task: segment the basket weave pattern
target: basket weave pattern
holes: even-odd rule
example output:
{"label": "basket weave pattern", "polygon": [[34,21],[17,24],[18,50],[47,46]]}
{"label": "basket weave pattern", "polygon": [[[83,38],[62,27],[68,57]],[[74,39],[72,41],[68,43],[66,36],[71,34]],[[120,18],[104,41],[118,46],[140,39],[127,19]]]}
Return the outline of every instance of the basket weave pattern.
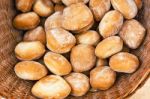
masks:
{"label": "basket weave pattern", "polygon": [[[33,82],[29,81],[25,81],[18,78],[15,74],[13,68],[17,61],[14,54],[14,50],[15,46],[21,39],[21,35],[20,31],[15,30],[12,25],[12,20],[14,17],[16,13],[13,0],[0,0],[0,96],[2,96],[11,99],[33,99],[37,98],[33,96],[30,91],[33,84]],[[148,75],[150,71],[150,13],[150,0],[143,0],[144,5],[143,10],[139,12],[138,16],[138,20],[142,23],[147,30],[147,34],[144,42],[141,47],[137,50],[133,51],[140,59],[141,61],[141,65],[140,67],[135,73],[131,74],[123,74],[119,75],[115,84],[112,88],[106,91],[101,91],[94,93],[89,93],[86,95],[82,97],[70,97],[66,99],[116,99],[121,99],[135,91],[136,89]]]}

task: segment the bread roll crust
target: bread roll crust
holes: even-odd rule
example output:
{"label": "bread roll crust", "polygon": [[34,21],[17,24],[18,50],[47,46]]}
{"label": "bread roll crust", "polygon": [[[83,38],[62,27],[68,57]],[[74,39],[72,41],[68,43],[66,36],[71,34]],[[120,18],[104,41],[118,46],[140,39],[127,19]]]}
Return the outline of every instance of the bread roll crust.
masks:
{"label": "bread roll crust", "polygon": [[39,98],[50,99],[63,99],[65,98],[70,94],[71,90],[70,86],[69,85],[62,77],[55,75],[49,75],[36,82],[33,86],[31,90],[32,94]]}
{"label": "bread roll crust", "polygon": [[112,56],[110,59],[109,64],[110,66],[114,71],[126,73],[132,73],[137,69],[139,65],[139,61],[137,57],[135,55],[125,52],[119,52],[121,53],[117,53],[117,54]]}
{"label": "bread roll crust", "polygon": [[22,30],[26,30],[33,29],[36,27],[37,27],[37,26],[40,22],[40,17],[34,12],[28,12],[26,13],[19,14],[14,18],[13,22],[13,26],[18,29]]}
{"label": "bread roll crust", "polygon": [[74,31],[79,30],[85,27],[86,26],[88,26],[93,20],[93,16],[91,11],[90,10],[85,4],[81,3],[75,3],[77,4],[73,4],[69,6],[64,9],[62,19],[63,17],[62,22],[62,27],[68,30]]}
{"label": "bread roll crust", "polygon": [[26,32],[23,38],[23,41],[39,41],[44,44],[46,44],[46,34],[42,26],[38,26],[37,28],[30,30]]}
{"label": "bread roll crust", "polygon": [[56,12],[47,18],[44,25],[45,29],[45,31],[47,31],[53,28],[61,28],[62,26],[62,12],[58,11],[59,12]]}
{"label": "bread roll crust", "polygon": [[77,42],[77,44],[84,44],[93,45],[94,46],[98,44],[100,40],[100,36],[97,32],[93,30],[89,30],[89,31],[84,32],[80,34],[75,35]]}
{"label": "bread roll crust", "polygon": [[66,53],[70,51],[73,46],[75,46],[76,42],[76,40],[74,36],[69,32],[61,28],[55,28],[51,29],[46,32],[47,38],[47,48],[52,51],[56,53]]}
{"label": "bread roll crust", "polygon": [[30,42],[21,42],[18,44],[17,45],[15,49],[15,53],[17,58],[20,60],[35,60],[40,58],[45,52],[45,46],[39,41],[32,41]]}
{"label": "bread roll crust", "polygon": [[89,78],[85,75],[81,73],[72,73],[70,74],[66,76],[65,75],[65,80],[70,84],[72,91],[71,90],[71,95],[76,96],[82,96],[86,94],[89,89],[90,85],[89,84]]}
{"label": "bread roll crust", "polygon": [[124,22],[122,29],[121,29],[119,34],[121,38],[122,38],[124,42],[129,48],[134,49],[138,48],[141,44],[144,38],[146,29],[136,20],[134,19],[130,19],[132,20],[128,20]]}
{"label": "bread roll crust", "polygon": [[110,0],[90,0],[89,5],[89,6],[93,13],[94,17],[96,21],[100,21],[106,12],[110,9],[111,5]]}
{"label": "bread roll crust", "polygon": [[113,10],[108,12],[107,12],[102,19],[99,25],[99,33],[103,36],[101,37],[105,38],[116,35],[120,30],[123,24],[123,18],[122,14],[118,11],[117,10]]}
{"label": "bread roll crust", "polygon": [[100,42],[96,47],[95,52],[96,56],[102,59],[105,59],[116,53],[120,52],[121,51],[123,47],[123,43],[122,39],[118,36],[112,36],[110,37],[109,37]]}
{"label": "bread roll crust", "polygon": [[49,70],[53,73],[57,75],[62,75],[60,76],[65,75],[66,75],[70,73],[72,69],[71,65],[67,59],[63,56],[62,55],[51,52],[49,52],[45,54],[44,58],[44,62]]}
{"label": "bread roll crust", "polygon": [[72,48],[71,53],[71,55],[70,60],[73,67],[73,71],[78,72],[82,72],[87,71],[94,67],[96,59],[96,57],[94,53],[95,48],[92,46],[90,45],[80,44]]}
{"label": "bread roll crust", "polygon": [[101,66],[103,67],[100,66],[95,68],[90,72],[90,83],[92,87],[92,88],[96,90],[96,89],[101,90],[106,90],[110,88],[114,83],[116,79],[116,74],[110,67],[106,66]]}
{"label": "bread roll crust", "polygon": [[121,12],[126,19],[130,19],[134,18],[137,14],[138,10],[135,2],[133,1],[135,0],[111,0],[111,1],[113,8]]}
{"label": "bread roll crust", "polygon": [[33,61],[24,61],[17,63],[14,68],[14,70],[17,76],[22,79],[29,80],[38,80],[47,75],[48,72],[44,65],[41,64],[37,62]]}

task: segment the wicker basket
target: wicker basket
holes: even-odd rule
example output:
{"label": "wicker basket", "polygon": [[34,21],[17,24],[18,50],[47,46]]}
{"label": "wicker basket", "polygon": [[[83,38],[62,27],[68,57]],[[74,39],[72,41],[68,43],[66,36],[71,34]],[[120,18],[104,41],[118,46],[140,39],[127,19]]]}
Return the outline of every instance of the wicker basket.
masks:
{"label": "wicker basket", "polygon": [[[9,99],[33,99],[37,98],[33,96],[30,91],[32,86],[34,82],[21,80],[15,75],[13,68],[17,61],[14,54],[14,48],[17,43],[21,40],[21,33],[13,28],[12,24],[12,20],[16,13],[13,0],[0,0],[0,50],[0,95]],[[137,50],[131,52],[135,53],[139,57],[141,61],[141,65],[140,67],[135,73],[131,74],[120,74],[114,86],[110,89],[106,91],[102,91],[94,93],[90,93],[90,92],[86,95],[82,97],[70,97],[67,99],[121,99],[134,92],[137,88],[144,80],[148,75],[150,71],[150,0],[143,0],[144,5],[142,10],[139,13],[137,19],[144,25],[147,30],[147,34],[144,42],[140,48]]]}

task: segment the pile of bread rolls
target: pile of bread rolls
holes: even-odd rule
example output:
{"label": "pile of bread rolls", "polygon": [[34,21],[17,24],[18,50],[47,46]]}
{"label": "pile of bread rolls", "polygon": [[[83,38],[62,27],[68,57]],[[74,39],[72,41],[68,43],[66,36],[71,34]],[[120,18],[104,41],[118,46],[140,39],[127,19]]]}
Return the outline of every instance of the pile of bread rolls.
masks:
{"label": "pile of bread rolls", "polygon": [[131,53],[129,53],[131,49],[137,49],[141,44],[144,38],[146,29],[141,25],[141,23],[134,19],[142,5],[142,0],[16,0],[16,7],[19,13],[13,20],[13,24],[16,29],[23,30],[24,34],[23,41],[17,44],[15,48],[15,52],[16,56],[20,61],[15,65],[14,70],[17,76],[22,79],[27,80],[38,80],[33,86],[31,91],[33,95],[39,98],[50,99],[61,99],[65,98],[70,95],[75,96],[81,96],[85,95],[89,91],[94,92],[100,90],[107,90],[113,86],[115,82],[116,78],[116,72],[123,73],[132,73],[136,71],[140,63],[138,57]]}

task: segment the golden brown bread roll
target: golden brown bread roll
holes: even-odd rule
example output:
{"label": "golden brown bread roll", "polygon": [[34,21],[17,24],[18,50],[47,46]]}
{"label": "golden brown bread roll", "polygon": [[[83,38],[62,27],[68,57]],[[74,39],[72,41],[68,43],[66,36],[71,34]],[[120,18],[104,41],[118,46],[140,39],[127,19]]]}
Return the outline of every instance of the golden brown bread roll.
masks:
{"label": "golden brown bread roll", "polygon": [[89,2],[89,0],[62,0],[63,3],[67,6],[78,3],[84,3],[85,4]]}
{"label": "golden brown bread roll", "polygon": [[15,0],[16,2],[16,8],[21,11],[23,12],[27,12],[31,10],[32,6],[35,1],[36,0]]}
{"label": "golden brown bread roll", "polygon": [[100,21],[106,12],[110,9],[111,5],[110,0],[90,0],[89,5],[89,6],[93,13],[94,17],[96,21]]}
{"label": "golden brown bread roll", "polygon": [[15,53],[17,58],[20,60],[32,60],[39,59],[45,52],[45,48],[43,44],[39,41],[33,41],[29,42],[21,42],[18,44],[17,45],[15,49]]}
{"label": "golden brown bread roll", "polygon": [[94,45],[94,46],[98,44],[100,40],[100,36],[98,32],[97,34],[97,32],[93,30],[89,30],[89,31],[84,32],[80,34],[75,35],[77,42],[77,44],[83,44]]}
{"label": "golden brown bread roll", "polygon": [[143,40],[145,35],[145,31],[146,31],[144,27],[136,20],[134,19],[130,19],[132,20],[128,20],[124,22],[122,29],[121,29],[119,34],[120,36],[128,47],[132,49],[135,49],[139,47]]}
{"label": "golden brown bread roll", "polygon": [[65,5],[61,4],[56,4],[54,8],[55,12],[59,11],[63,11],[65,7]]}
{"label": "golden brown bread roll", "polygon": [[40,19],[38,15],[34,12],[30,12],[26,13],[19,14],[14,18],[13,22],[13,26],[18,29],[23,30],[27,30],[32,29],[36,27],[38,27],[36,26],[40,23]]}
{"label": "golden brown bread roll", "polygon": [[66,76],[65,75],[65,80],[68,82],[71,87],[72,91],[71,90],[71,95],[76,96],[81,96],[85,95],[88,91],[90,86],[89,82],[89,78],[85,75],[81,73],[72,73],[70,74]]}
{"label": "golden brown bread roll", "polygon": [[97,67],[100,66],[107,66],[108,65],[108,61],[105,59],[98,58],[96,61],[96,65]]}
{"label": "golden brown bread roll", "polygon": [[142,0],[134,0],[139,10],[140,9],[142,8]]}
{"label": "golden brown bread roll", "polygon": [[54,6],[52,2],[50,1],[52,0],[36,0],[36,1],[33,7],[33,11],[38,14],[38,15],[42,17],[46,17],[53,13],[54,11]]}
{"label": "golden brown bread roll", "polygon": [[46,32],[47,38],[47,45],[48,49],[56,53],[66,53],[70,51],[72,47],[76,44],[76,40],[74,36],[69,32],[61,28],[54,28],[52,29],[51,29]]}
{"label": "golden brown bread roll", "polygon": [[59,28],[63,26],[61,24],[62,20],[62,12],[58,11],[59,12],[56,12],[50,16],[46,19],[45,23],[44,27],[45,25],[45,31],[47,31],[53,28]]}
{"label": "golden brown bread roll", "polygon": [[78,72],[82,72],[87,71],[94,67],[96,61],[96,57],[94,52],[95,48],[92,46],[90,45],[80,44],[72,48],[70,58],[71,63],[73,67],[73,71]]}
{"label": "golden brown bread roll", "polygon": [[75,3],[77,4],[73,4],[65,8],[63,12],[62,19],[63,17],[62,22],[62,27],[65,29],[74,31],[79,30],[89,25],[93,20],[93,16],[91,11],[90,10],[85,4],[81,3]]}
{"label": "golden brown bread roll", "polygon": [[41,64],[37,62],[33,61],[21,61],[23,62],[19,62],[15,65],[14,70],[17,76],[22,79],[29,80],[38,80],[47,75],[48,72],[44,65]]}
{"label": "golden brown bread roll", "polygon": [[90,83],[92,87],[92,88],[96,90],[96,89],[101,90],[106,90],[110,88],[114,83],[116,79],[116,74],[110,67],[106,66],[101,66],[103,67],[100,66],[98,67],[97,67],[92,70],[91,69],[90,76]]}
{"label": "golden brown bread roll", "polygon": [[121,28],[123,24],[123,18],[122,14],[118,11],[117,10],[114,10],[107,12],[102,19],[99,25],[99,33],[103,36],[101,37],[105,38],[116,35],[117,33],[118,35],[118,33]]}
{"label": "golden brown bread roll", "polygon": [[96,56],[102,59],[103,59],[107,58],[116,53],[117,53],[122,50],[123,46],[123,42],[121,38],[118,36],[113,36],[109,37],[100,42],[96,47],[95,52]]}
{"label": "golden brown bread roll", "polygon": [[113,8],[121,12],[126,19],[130,19],[134,18],[137,14],[138,10],[136,4],[134,0],[111,0],[111,1]]}
{"label": "golden brown bread roll", "polygon": [[49,75],[36,82],[33,86],[31,91],[33,95],[34,95],[39,98],[46,99],[65,99],[65,97],[66,97],[70,94],[71,90],[70,86],[69,85],[62,77],[54,75]]}
{"label": "golden brown bread roll", "polygon": [[65,75],[66,75],[70,73],[72,69],[71,65],[67,59],[63,56],[61,54],[57,54],[52,52],[49,52],[45,54],[44,58],[44,62],[49,70],[53,73],[57,75],[62,75],[60,76]]}
{"label": "golden brown bread roll", "polygon": [[37,28],[30,30],[26,32],[23,38],[24,41],[39,41],[44,44],[46,43],[46,34],[42,26],[38,26]]}
{"label": "golden brown bread roll", "polygon": [[121,52],[119,53],[118,53],[114,55],[110,58],[109,64],[110,66],[114,71],[126,73],[132,73],[137,69],[139,65],[139,61],[137,57],[135,55],[125,52]]}

